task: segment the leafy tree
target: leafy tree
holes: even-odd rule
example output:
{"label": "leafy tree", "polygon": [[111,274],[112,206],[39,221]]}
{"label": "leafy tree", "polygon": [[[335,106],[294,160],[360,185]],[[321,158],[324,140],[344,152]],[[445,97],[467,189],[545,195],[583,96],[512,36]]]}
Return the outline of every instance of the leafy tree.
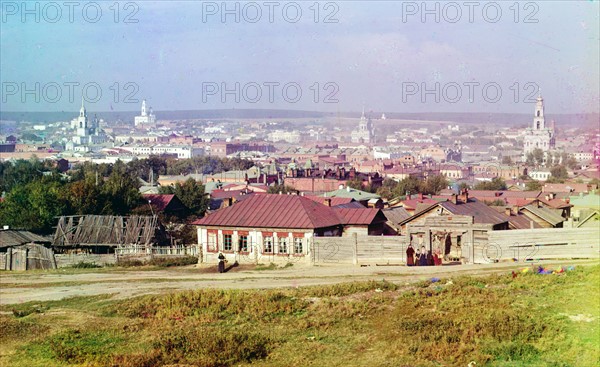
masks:
{"label": "leafy tree", "polygon": [[564,164],[570,169],[577,169],[579,165],[579,163],[574,157],[570,156],[562,163]]}
{"label": "leafy tree", "polygon": [[513,162],[510,156],[504,156],[502,159],[502,164],[511,165],[513,164]]}
{"label": "leafy tree", "polygon": [[544,154],[543,150],[539,148],[535,148],[532,152],[533,159],[536,165],[542,165],[544,162]]}
{"label": "leafy tree", "polygon": [[419,187],[421,193],[426,194],[430,194],[435,195],[439,194],[441,190],[447,187],[449,183],[444,175],[432,175],[427,178]]}
{"label": "leafy tree", "polygon": [[80,215],[89,214],[102,214],[104,209],[110,207],[106,204],[107,198],[102,192],[100,186],[88,180],[81,180],[75,182],[69,183],[66,188],[64,196],[65,197],[65,201],[69,203],[69,207],[68,211],[71,213]]}
{"label": "leafy tree", "polygon": [[542,189],[542,185],[539,181],[535,180],[531,180],[533,181],[528,181],[526,184],[526,190],[531,191],[539,191]]}
{"label": "leafy tree", "polygon": [[152,171],[154,175],[154,180],[156,181],[160,175],[166,174],[167,170],[167,160],[159,156],[153,155],[146,159],[135,159],[128,163],[128,167],[130,171],[138,177],[148,182],[150,181],[150,171]]}
{"label": "leafy tree", "polygon": [[209,201],[205,194],[205,188],[203,184],[191,178],[182,183],[177,182],[174,186],[161,187],[159,192],[166,194],[175,194],[179,199],[189,210],[189,214],[197,216],[203,216],[208,207]]}
{"label": "leafy tree", "polygon": [[465,182],[461,182],[463,183],[460,183],[458,188],[460,189],[458,190],[470,189],[470,186]]}
{"label": "leafy tree", "polygon": [[534,156],[532,152],[528,152],[526,156],[526,164],[531,166],[535,165],[535,160]]}
{"label": "leafy tree", "polygon": [[505,181],[501,178],[500,177],[496,177],[489,181],[481,182],[477,183],[474,187],[475,190],[506,190],[507,188]]}
{"label": "leafy tree", "polygon": [[490,201],[484,201],[485,204],[489,206],[505,206],[506,204],[505,200],[497,199],[496,200]]}
{"label": "leafy tree", "polygon": [[358,190],[364,190],[362,185],[363,181],[362,178],[358,177],[356,177],[346,182],[347,187],[349,187]]}
{"label": "leafy tree", "polygon": [[295,193],[298,191],[294,188],[288,185],[280,184],[275,184],[270,186],[269,186],[267,190],[267,193],[272,194],[278,194],[281,192],[282,194]]}
{"label": "leafy tree", "polygon": [[26,160],[21,159],[16,161],[13,163],[8,161],[0,163],[0,192],[9,192],[13,187],[25,185],[44,176],[44,172],[50,172],[55,171],[48,167],[41,161],[34,157],[32,159]]}
{"label": "leafy tree", "polygon": [[56,223],[56,216],[62,215],[66,208],[65,200],[61,200],[61,193],[63,189],[63,185],[61,182],[47,178],[43,178],[28,183],[22,186],[15,186],[6,196],[4,200],[0,205],[0,220],[3,225],[8,225],[12,227],[19,228],[42,233],[51,233],[53,225]]}
{"label": "leafy tree", "polygon": [[385,178],[382,183],[382,186],[377,189],[376,192],[378,195],[386,199],[391,199],[395,197],[394,193],[397,186],[398,186],[398,182],[394,180],[387,178]]}
{"label": "leafy tree", "polygon": [[550,169],[551,176],[545,181],[548,183],[564,183],[565,181],[568,177],[568,173],[566,167],[562,165],[556,165]]}
{"label": "leafy tree", "polygon": [[407,194],[411,195],[419,192],[420,190],[421,181],[415,177],[409,176],[408,177],[400,181],[393,190],[394,197],[403,196]]}
{"label": "leafy tree", "polygon": [[102,211],[108,214],[124,215],[139,204],[141,197],[139,190],[140,185],[137,176],[128,171],[126,165],[121,161],[117,161],[112,167],[112,172],[102,186],[102,193],[106,195],[108,199]]}

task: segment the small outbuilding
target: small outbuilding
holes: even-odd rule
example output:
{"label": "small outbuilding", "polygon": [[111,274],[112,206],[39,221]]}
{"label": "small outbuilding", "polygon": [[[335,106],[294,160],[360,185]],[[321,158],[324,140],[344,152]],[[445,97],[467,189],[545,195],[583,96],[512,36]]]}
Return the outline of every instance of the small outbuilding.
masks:
{"label": "small outbuilding", "polygon": [[57,268],[53,250],[50,247],[52,240],[46,237],[40,236],[28,231],[4,229],[0,231],[0,269],[5,270],[22,270],[45,269],[53,269]]}

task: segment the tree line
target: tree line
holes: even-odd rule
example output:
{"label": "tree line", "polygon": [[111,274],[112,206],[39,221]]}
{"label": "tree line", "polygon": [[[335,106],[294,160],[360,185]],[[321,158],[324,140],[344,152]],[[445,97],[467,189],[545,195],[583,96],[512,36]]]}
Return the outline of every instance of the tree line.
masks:
{"label": "tree line", "polygon": [[[252,161],[213,157],[205,157],[177,160],[155,156],[144,159],[139,159],[126,163],[119,161],[113,164],[98,164],[86,162],[62,174],[50,161],[42,161],[35,159],[0,162],[0,191],[2,195],[0,202],[0,224],[41,233],[51,233],[56,223],[56,217],[64,215],[82,215],[87,214],[110,215],[148,214],[153,211],[140,193],[141,179],[148,181],[152,175],[155,180],[162,174],[184,174],[196,172],[210,174],[232,169],[246,169],[252,166]],[[189,218],[203,216],[208,206],[208,201],[203,184],[191,179],[171,187],[160,187],[160,193],[174,193],[188,209],[178,218],[167,219],[184,221]]]}

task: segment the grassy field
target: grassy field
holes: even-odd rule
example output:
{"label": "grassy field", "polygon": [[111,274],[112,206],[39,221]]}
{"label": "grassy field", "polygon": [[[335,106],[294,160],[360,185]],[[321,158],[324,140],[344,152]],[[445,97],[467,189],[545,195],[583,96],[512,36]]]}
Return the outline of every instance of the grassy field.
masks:
{"label": "grassy field", "polygon": [[122,366],[126,367],[165,366],[465,366],[473,360],[477,366],[598,366],[600,353],[600,293],[600,265],[579,267],[566,273],[542,275],[529,273],[495,275],[482,277],[460,277],[400,285],[385,281],[341,284],[337,285],[273,290],[200,290],[115,301],[106,296],[72,298],[59,301],[27,303],[0,308],[0,366]]}

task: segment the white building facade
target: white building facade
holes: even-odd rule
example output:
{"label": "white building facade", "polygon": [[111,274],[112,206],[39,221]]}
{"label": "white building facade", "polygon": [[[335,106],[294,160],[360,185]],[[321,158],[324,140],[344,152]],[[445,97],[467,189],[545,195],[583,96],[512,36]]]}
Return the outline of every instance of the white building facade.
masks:
{"label": "white building facade", "polygon": [[139,116],[135,116],[134,121],[134,123],[136,127],[144,125],[154,125],[156,122],[156,116],[155,116],[151,107],[150,106],[149,111],[147,111],[146,106],[146,102],[145,98],[142,102],[141,110],[141,114]]}
{"label": "white building facade", "polygon": [[525,130],[524,139],[524,159],[537,148],[542,150],[546,154],[555,148],[555,142],[554,129],[546,126],[544,112],[543,98],[540,95],[537,99],[535,109],[535,113],[532,126]]}
{"label": "white building facade", "polygon": [[364,107],[362,113],[360,120],[358,128],[352,131],[351,136],[351,141],[354,143],[358,143],[371,144],[375,143],[375,138],[374,127],[371,119],[366,117],[364,111]]}

